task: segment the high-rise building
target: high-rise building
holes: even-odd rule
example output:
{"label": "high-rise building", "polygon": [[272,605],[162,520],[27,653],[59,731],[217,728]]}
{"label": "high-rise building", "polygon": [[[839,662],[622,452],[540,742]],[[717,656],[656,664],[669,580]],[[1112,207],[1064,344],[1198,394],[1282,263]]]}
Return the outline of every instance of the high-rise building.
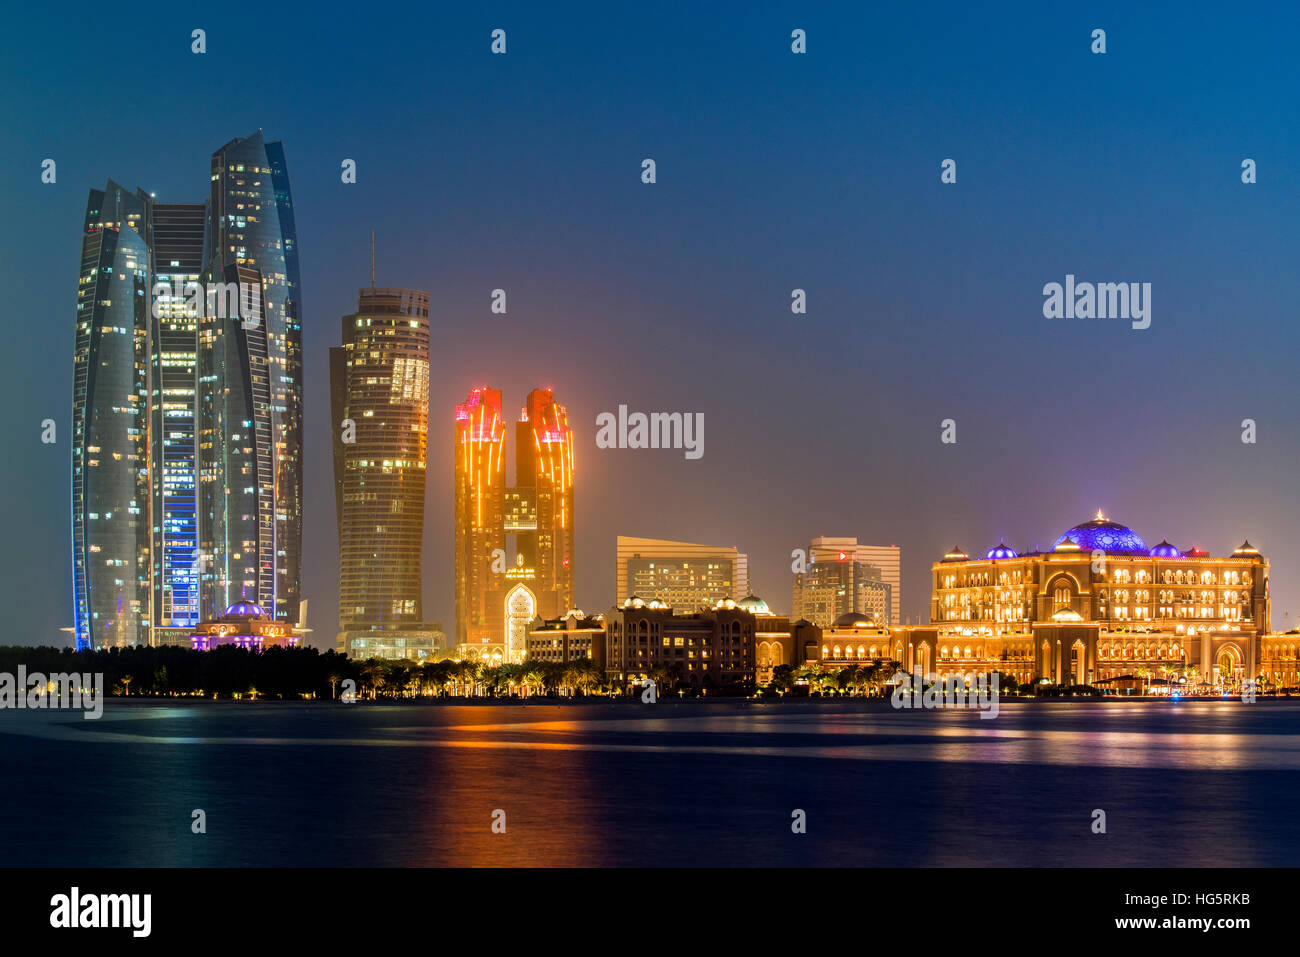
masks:
{"label": "high-rise building", "polygon": [[[476,387],[456,409],[455,452],[456,601],[457,612],[456,641],[463,651],[489,659],[521,660],[525,653],[529,623],[538,617],[557,618],[573,606],[573,565],[574,469],[573,438],[564,407],[556,402],[550,390],[534,390],[528,395],[516,427],[516,483],[505,486],[505,428],[500,390]],[[513,561],[506,552],[512,538],[516,546]]]}
{"label": "high-rise building", "polygon": [[202,204],[173,204],[154,202],[152,206],[152,256],[149,409],[149,449],[154,643],[179,643],[186,640],[200,620],[198,547],[196,391],[198,319],[184,292],[202,279],[207,208]]}
{"label": "high-rise building", "polygon": [[149,223],[151,198],[142,191],[131,194],[110,179],[105,190],[91,190],[84,219],[75,334],[72,445],[72,497],[75,640],[77,648],[122,646],[148,643],[151,620],[148,415],[150,287]]}
{"label": "high-rise building", "polygon": [[618,536],[616,546],[616,575],[617,601],[619,605],[634,596],[647,601],[658,600],[679,614],[689,614],[703,607],[711,608],[720,600],[743,598],[749,594],[748,558],[735,547],[718,547],[664,540]]}
{"label": "high-rise building", "polygon": [[900,604],[900,547],[860,545],[856,538],[819,536],[810,542],[807,557],[810,566],[804,575],[796,575],[793,617],[805,619],[825,628],[840,616],[850,612],[870,614],[880,625],[899,625],[901,621]]}
{"label": "high-rise building", "polygon": [[301,299],[295,221],[283,148],[279,142],[266,143],[260,131],[246,138],[232,140],[212,155],[207,281],[255,285],[261,291],[256,315],[206,316],[199,326],[199,465],[203,611],[210,617],[241,598],[257,602],[279,620],[298,617],[301,586],[302,494],[302,380]]}
{"label": "high-rise building", "polygon": [[342,346],[330,349],[332,425],[334,436],[334,473],[340,561],[338,650],[355,657],[424,657],[440,649],[441,626],[423,622],[422,559],[427,456],[430,328],[428,294],[419,290],[370,287],[361,289],[356,313],[342,318]]}

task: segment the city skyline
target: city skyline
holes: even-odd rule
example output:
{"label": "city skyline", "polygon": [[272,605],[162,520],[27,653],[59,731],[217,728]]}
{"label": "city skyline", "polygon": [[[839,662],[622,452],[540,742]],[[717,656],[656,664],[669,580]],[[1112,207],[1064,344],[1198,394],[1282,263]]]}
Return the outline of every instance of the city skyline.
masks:
{"label": "city skyline", "polygon": [[[404,28],[429,36],[435,58],[412,73],[387,64],[361,78],[321,76],[291,97],[229,98],[219,80],[259,60],[214,30],[206,61],[182,37],[135,72],[158,93],[157,108],[69,121],[89,83],[125,100],[136,87],[79,63],[15,106],[6,201],[19,229],[6,243],[16,315],[32,317],[31,356],[6,359],[13,417],[3,425],[9,448],[33,451],[33,466],[15,475],[9,525],[20,540],[51,544],[3,560],[5,578],[41,600],[19,610],[20,641],[50,641],[73,622],[68,552],[70,283],[78,255],[71,225],[83,214],[87,189],[121,176],[169,201],[195,200],[213,149],[238,131],[272,129],[291,154],[305,301],[305,587],[320,648],[337,613],[326,353],[368,270],[370,228],[377,230],[379,281],[429,290],[434,353],[430,408],[448,409],[476,382],[550,385],[562,393],[572,422],[590,440],[597,415],[619,408],[702,411],[710,439],[703,459],[584,445],[576,532],[576,602],[596,609],[615,588],[608,558],[618,533],[740,545],[750,557],[754,592],[784,605],[791,551],[821,533],[903,547],[903,618],[925,615],[927,562],[957,542],[973,549],[1001,536],[1023,548],[1099,507],[1220,552],[1249,536],[1273,561],[1276,628],[1300,611],[1300,518],[1292,488],[1300,457],[1289,419],[1298,391],[1289,363],[1300,333],[1286,318],[1299,290],[1285,239],[1298,209],[1286,183],[1297,132],[1277,106],[1295,82],[1281,34],[1136,10],[1108,12],[1112,52],[1092,58],[1075,19],[1045,10],[1007,19],[958,18],[925,34],[937,70],[917,75],[908,45],[870,39],[918,36],[906,11],[798,15],[811,39],[807,58],[787,55],[791,14],[763,13],[707,39],[676,13],[646,28],[613,11],[564,25],[519,7],[503,13],[513,40],[508,57],[490,57],[480,16],[416,11]],[[1042,286],[1068,275],[1152,282],[1152,326],[1042,317]],[[426,501],[425,598],[431,616],[452,617],[451,467],[435,434]],[[286,76],[385,36],[395,22],[382,12],[343,38],[272,10],[266,28],[295,38],[282,52]],[[428,118],[399,152],[336,121],[364,106],[373,128],[406,129],[410,91],[450,83],[465,90],[425,103]],[[1248,68],[1208,78],[1188,65],[1184,51],[1210,45]],[[57,52],[42,31],[13,55],[14,67],[41,75]],[[190,115],[195,101],[213,105],[157,146],[157,116]],[[793,317],[788,300],[794,287],[807,289],[809,313]],[[34,439],[45,417],[61,427],[52,447]],[[1242,157],[1259,161],[1259,182],[1240,183]],[[940,184],[940,161],[958,160],[958,183]],[[39,182],[42,158],[58,160],[58,183]],[[658,183],[640,182],[640,161],[657,159]],[[1240,442],[1242,419],[1258,421],[1258,444]],[[957,444],[939,443],[943,419],[957,420]],[[510,294],[505,316],[490,312],[495,288]],[[340,183],[340,163],[357,160],[357,183]],[[114,23],[104,42],[127,42],[129,31]],[[853,121],[827,126],[826,108]]]}

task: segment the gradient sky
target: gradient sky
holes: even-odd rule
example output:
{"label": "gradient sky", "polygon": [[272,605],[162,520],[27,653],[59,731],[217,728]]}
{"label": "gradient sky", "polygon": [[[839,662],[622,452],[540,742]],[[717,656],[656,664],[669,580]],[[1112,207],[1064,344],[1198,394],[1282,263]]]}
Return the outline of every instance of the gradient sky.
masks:
{"label": "gradient sky", "polygon": [[[433,359],[425,582],[425,614],[452,632],[452,408],[474,384],[502,388],[513,411],[533,386],[553,387],[577,431],[577,602],[591,612],[612,604],[617,533],[738,546],[749,554],[753,589],[779,611],[790,610],[790,552],[820,533],[903,547],[903,614],[927,615],[930,564],[956,542],[973,554],[998,542],[1041,548],[1101,507],[1148,539],[1227,552],[1247,537],[1271,558],[1275,628],[1300,612],[1300,449],[1295,362],[1300,275],[1295,266],[1300,160],[1295,8],[1107,4],[889,7],[722,4],[691,13],[670,8],[496,4],[448,10],[371,3],[342,10],[260,7],[252,26],[232,12],[179,13],[174,3],[115,8],[79,3],[12,14],[3,36],[2,258],[11,337],[0,359],[6,409],[3,579],[10,598],[6,642],[51,644],[72,621],[69,464],[75,296],[85,196],[111,178],[169,201],[202,201],[212,151],[259,128],[286,146],[301,252],[307,416],[305,586],[316,645],[332,647],[337,617],[337,558],[330,451],[327,352],[369,275],[369,229],[377,230],[378,283],[430,291]],[[1117,320],[1044,320],[1042,286],[1069,273],[1082,280],[1152,282],[1152,327],[1140,332]],[[706,453],[595,449],[595,416],[622,403],[634,410],[703,412]],[[808,290],[809,315],[790,314],[793,287]],[[494,27],[508,30],[508,55],[488,53]],[[508,290],[508,316],[488,311],[494,287]],[[42,418],[59,421],[57,445],[39,443]],[[958,184],[940,185],[943,158],[958,160]],[[941,445],[939,421],[957,420],[958,444]],[[1107,29],[1108,53],[1090,54],[1092,28]],[[1258,184],[1240,183],[1242,158],[1258,161]],[[207,54],[190,54],[192,28],[207,29]],[[807,30],[808,54],[790,53],[792,28]],[[358,184],[340,183],[342,159],[358,161]],[[58,161],[58,183],[40,184],[43,158]],[[657,160],[658,183],[640,183],[642,158]],[[1245,417],[1258,420],[1258,444],[1240,442]]]}

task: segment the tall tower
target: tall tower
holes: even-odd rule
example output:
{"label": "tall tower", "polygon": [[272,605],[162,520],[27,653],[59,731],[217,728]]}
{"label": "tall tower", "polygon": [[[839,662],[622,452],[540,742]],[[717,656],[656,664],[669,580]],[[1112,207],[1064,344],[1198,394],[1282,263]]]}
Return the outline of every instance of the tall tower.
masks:
{"label": "tall tower", "polygon": [[523,566],[534,569],[531,586],[538,600],[538,614],[545,618],[557,618],[573,607],[573,515],[574,511],[573,484],[573,439],[565,407],[555,401],[551,390],[535,389],[528,395],[516,428],[516,488],[532,490],[535,512],[532,530],[521,530],[517,538],[518,553],[523,556]]}
{"label": "tall tower", "polygon": [[[502,660],[521,660],[525,651],[528,624],[537,617],[557,617],[573,605],[573,551],[574,481],[573,439],[565,409],[554,400],[550,390],[533,390],[528,396],[516,426],[515,485],[504,487],[504,428],[500,390],[474,389],[456,411],[456,515],[457,641],[464,651]],[[506,549],[511,538],[515,543],[515,557],[510,561]]]}
{"label": "tall tower", "polygon": [[296,231],[284,152],[280,142],[265,143],[260,131],[244,139],[234,139],[212,154],[207,281],[260,283],[260,316],[208,317],[199,327],[200,422],[199,426],[200,536],[203,565],[201,593],[203,614],[211,616],[241,597],[255,600],[279,619],[297,619],[301,590],[302,490],[302,358],[300,292]]}
{"label": "tall tower", "polygon": [[430,327],[428,294],[418,290],[373,287],[360,290],[357,313],[342,317],[342,346],[330,349],[332,426],[334,433],[334,471],[340,556],[339,650],[358,658],[386,656],[373,653],[378,645],[404,649],[412,659],[433,650],[431,628],[423,622],[421,559],[422,555],[427,453]]}
{"label": "tall tower", "polygon": [[147,432],[150,297],[148,240],[151,200],[142,190],[131,194],[110,179],[105,191],[90,190],[84,222],[75,333],[72,459],[72,495],[75,638],[77,648],[122,646],[148,643],[150,622],[149,491]]}
{"label": "tall tower", "polygon": [[455,515],[456,641],[460,646],[478,647],[502,642],[505,588],[502,574],[506,542],[504,514],[505,478],[505,424],[502,417],[501,392],[485,386],[471,390],[465,402],[455,408]]}
{"label": "tall tower", "polygon": [[149,412],[150,523],[153,590],[152,618],[155,634],[172,630],[183,640],[200,621],[198,544],[196,395],[198,318],[185,291],[201,280],[203,274],[206,205],[152,203],[152,320],[150,324]]}

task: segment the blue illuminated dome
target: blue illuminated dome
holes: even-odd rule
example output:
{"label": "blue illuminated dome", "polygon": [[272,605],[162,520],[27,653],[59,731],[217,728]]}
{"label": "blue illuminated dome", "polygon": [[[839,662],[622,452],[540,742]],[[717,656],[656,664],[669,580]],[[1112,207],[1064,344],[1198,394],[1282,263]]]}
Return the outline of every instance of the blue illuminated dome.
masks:
{"label": "blue illuminated dome", "polygon": [[1011,548],[1005,544],[1004,540],[1000,539],[999,545],[989,550],[986,554],[986,559],[1009,559],[1018,557],[1017,553]]}
{"label": "blue illuminated dome", "polygon": [[253,602],[242,600],[227,607],[220,617],[227,618],[256,618],[265,619],[269,617],[265,610],[259,605]]}
{"label": "blue illuminated dome", "polygon": [[1092,521],[1072,527],[1056,540],[1054,548],[1069,539],[1083,551],[1100,551],[1114,555],[1134,555],[1149,556],[1150,550],[1142,538],[1129,528],[1118,523],[1107,520],[1098,511],[1098,517]]}
{"label": "blue illuminated dome", "polygon": [[1182,553],[1179,549],[1167,542],[1167,540],[1162,540],[1162,542],[1151,549],[1149,554],[1152,557],[1182,558]]}

